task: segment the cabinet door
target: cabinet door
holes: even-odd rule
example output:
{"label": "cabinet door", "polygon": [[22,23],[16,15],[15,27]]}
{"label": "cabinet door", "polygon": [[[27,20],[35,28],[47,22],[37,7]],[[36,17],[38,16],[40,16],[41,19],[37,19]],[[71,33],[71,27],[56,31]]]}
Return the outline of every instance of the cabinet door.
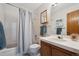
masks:
{"label": "cabinet door", "polygon": [[75,11],[70,13],[68,13],[67,18],[67,34],[78,33],[79,35],[79,27],[78,23],[79,17],[79,10]]}
{"label": "cabinet door", "polygon": [[52,56],[76,56],[79,55],[75,53],[61,48],[56,46],[52,45]]}
{"label": "cabinet door", "polygon": [[69,55],[61,51],[54,48],[54,50],[52,47],[52,56],[67,56]]}
{"label": "cabinet door", "polygon": [[41,42],[41,55],[44,56],[51,56],[52,54],[52,49],[50,45],[51,44],[46,43],[42,41]]}

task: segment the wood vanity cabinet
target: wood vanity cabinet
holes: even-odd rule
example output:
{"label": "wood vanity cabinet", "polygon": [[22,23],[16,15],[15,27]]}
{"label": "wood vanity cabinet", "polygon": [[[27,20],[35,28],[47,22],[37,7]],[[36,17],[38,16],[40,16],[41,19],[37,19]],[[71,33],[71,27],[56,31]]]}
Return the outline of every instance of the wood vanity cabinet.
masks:
{"label": "wood vanity cabinet", "polygon": [[79,55],[75,53],[61,48],[50,44],[43,41],[41,41],[41,49],[40,53],[41,51],[41,56],[76,56]]}
{"label": "wood vanity cabinet", "polygon": [[52,48],[50,44],[44,43],[46,42],[41,41],[41,55],[44,56],[51,56],[52,55],[51,51],[52,53]]}

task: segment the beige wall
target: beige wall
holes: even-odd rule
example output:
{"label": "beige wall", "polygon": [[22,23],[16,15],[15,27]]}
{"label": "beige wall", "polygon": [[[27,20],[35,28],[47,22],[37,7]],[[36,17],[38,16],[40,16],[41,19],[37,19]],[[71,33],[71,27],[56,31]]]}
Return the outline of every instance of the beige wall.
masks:
{"label": "beige wall", "polygon": [[[56,20],[58,19],[62,19],[63,21],[63,26],[64,28],[62,34],[66,35],[67,33],[67,13],[77,10],[79,10],[79,3],[64,3],[60,4],[56,4],[58,5],[53,7],[52,5],[52,15],[51,13],[52,17],[51,15],[52,19],[52,22],[51,20],[52,24],[52,34],[56,34]],[[53,27],[53,25],[54,25],[54,26]]]}
{"label": "beige wall", "polygon": [[67,25],[66,27],[67,23],[67,13],[72,12],[70,11],[78,10],[79,8],[79,3],[69,3],[71,4],[67,3],[69,4],[64,3],[60,3],[55,6],[51,6],[53,5],[51,4],[46,3],[48,4],[43,4],[38,8],[34,11],[34,16],[33,14],[34,19],[33,17],[34,29],[35,31],[34,35],[36,35],[40,36],[40,25],[41,27],[40,22],[40,13],[45,10],[48,10],[48,23],[49,21],[48,28],[48,33],[47,34],[49,35],[56,34],[56,20],[59,19],[63,19],[63,29],[64,27],[62,34],[66,35],[67,33],[66,34],[67,30]]}
{"label": "beige wall", "polygon": [[37,35],[39,38],[40,34],[40,25],[41,27],[40,20],[40,13],[44,11],[45,10],[47,10],[48,18],[47,16],[48,20],[48,26],[47,30],[48,28],[47,33],[49,36],[51,33],[51,24],[50,19],[51,21],[51,14],[50,16],[51,10],[51,5],[53,4],[48,3],[44,3],[46,4],[43,4],[35,10],[33,12],[33,18],[34,30],[35,31],[34,35]]}

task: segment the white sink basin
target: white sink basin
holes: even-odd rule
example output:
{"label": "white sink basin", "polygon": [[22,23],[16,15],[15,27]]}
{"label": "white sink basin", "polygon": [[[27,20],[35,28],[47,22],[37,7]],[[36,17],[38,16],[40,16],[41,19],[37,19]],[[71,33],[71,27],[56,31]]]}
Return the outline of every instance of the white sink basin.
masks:
{"label": "white sink basin", "polygon": [[49,40],[58,41],[60,41],[65,42],[66,40],[65,39],[53,38],[49,38]]}

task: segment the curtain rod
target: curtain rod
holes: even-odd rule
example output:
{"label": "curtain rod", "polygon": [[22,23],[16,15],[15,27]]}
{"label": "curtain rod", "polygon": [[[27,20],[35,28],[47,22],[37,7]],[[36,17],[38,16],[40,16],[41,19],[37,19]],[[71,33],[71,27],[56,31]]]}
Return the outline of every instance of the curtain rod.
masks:
{"label": "curtain rod", "polygon": [[[10,3],[5,3],[5,4],[15,7],[19,9],[22,9],[26,11],[28,10],[29,12],[28,8],[27,10],[20,7],[18,7]],[[31,11],[30,10],[30,12],[31,12]]]}
{"label": "curtain rod", "polygon": [[8,3],[5,4],[7,4],[17,8],[25,10],[26,9],[24,9],[20,7],[18,7],[12,4]]}
{"label": "curtain rod", "polygon": [[5,3],[12,6],[13,6],[17,8],[20,8],[12,4],[8,3]]}

